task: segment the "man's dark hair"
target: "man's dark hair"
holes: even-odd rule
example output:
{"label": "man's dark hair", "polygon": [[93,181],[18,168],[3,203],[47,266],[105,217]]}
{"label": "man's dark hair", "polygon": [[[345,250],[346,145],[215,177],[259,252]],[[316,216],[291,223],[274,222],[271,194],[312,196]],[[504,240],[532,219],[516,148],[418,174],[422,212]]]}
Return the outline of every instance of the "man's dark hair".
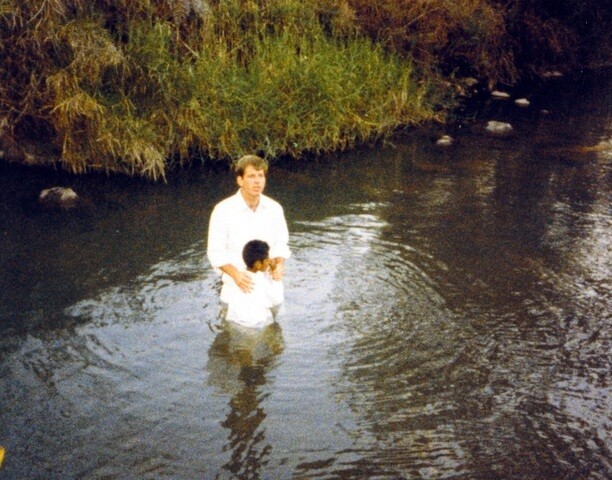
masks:
{"label": "man's dark hair", "polygon": [[269,258],[269,252],[270,248],[267,242],[260,240],[252,240],[247,242],[243,248],[242,255],[244,261],[248,269],[250,270],[254,269],[255,265],[258,261],[262,262]]}

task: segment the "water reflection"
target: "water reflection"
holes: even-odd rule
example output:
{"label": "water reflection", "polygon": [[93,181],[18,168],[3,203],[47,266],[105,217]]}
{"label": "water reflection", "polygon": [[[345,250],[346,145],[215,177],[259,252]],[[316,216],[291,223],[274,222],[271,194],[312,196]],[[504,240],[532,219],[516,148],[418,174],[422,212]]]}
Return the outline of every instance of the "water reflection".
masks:
{"label": "water reflection", "polygon": [[210,347],[207,368],[209,374],[208,383],[230,397],[229,405],[230,410],[221,426],[229,430],[228,439],[222,451],[230,453],[230,460],[221,467],[236,478],[247,479],[255,479],[262,478],[263,468],[267,463],[273,447],[266,439],[266,413],[263,406],[269,395],[266,388],[267,376],[276,363],[276,357],[283,351],[283,342],[282,331],[278,323],[273,323],[259,332],[226,323],[222,332],[217,335]]}
{"label": "water reflection", "polygon": [[[358,272],[341,270],[336,284],[349,285],[358,302],[339,292],[337,323],[345,326],[351,341],[345,356],[345,385],[338,387],[378,436],[379,450],[359,461],[414,478],[431,478],[431,466],[438,465],[434,476],[464,475],[468,478],[560,478],[559,464],[567,465],[560,477],[582,475],[604,478],[607,470],[605,432],[597,428],[597,419],[607,416],[606,397],[609,335],[604,334],[609,317],[609,292],[610,226],[608,182],[597,183],[609,177],[610,169],[605,162],[576,167],[543,164],[527,150],[516,152],[467,149],[463,154],[482,155],[480,171],[488,175],[468,176],[454,174],[415,178],[410,158],[395,160],[394,195],[370,213],[380,218],[382,227],[369,244],[372,254],[360,258]],[[591,366],[584,370],[567,356],[578,355]],[[359,227],[348,225],[348,237],[359,232]],[[376,179],[376,166],[365,175]]]}

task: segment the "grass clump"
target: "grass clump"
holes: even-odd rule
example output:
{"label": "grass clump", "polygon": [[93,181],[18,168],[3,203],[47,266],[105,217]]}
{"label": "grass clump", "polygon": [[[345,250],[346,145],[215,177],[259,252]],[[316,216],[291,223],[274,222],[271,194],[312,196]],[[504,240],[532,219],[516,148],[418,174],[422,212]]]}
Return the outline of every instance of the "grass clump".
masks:
{"label": "grass clump", "polygon": [[198,146],[219,157],[258,151],[272,157],[286,154],[298,156],[305,151],[317,153],[352,147],[356,144],[383,136],[402,124],[408,124],[433,118],[435,114],[426,101],[427,89],[414,81],[409,63],[386,55],[367,40],[359,39],[345,43],[333,41],[321,34],[305,38],[291,33],[286,33],[264,41],[255,42],[247,70],[236,67],[227,69],[219,68],[219,62],[197,62],[197,77],[208,80],[196,83],[194,99],[208,115],[202,126],[214,123],[214,118],[224,118],[226,123],[218,125],[217,131],[202,131],[194,137],[209,139],[207,143]]}
{"label": "grass clump", "polygon": [[23,133],[43,132],[66,168],[78,173],[90,170],[117,171],[163,179],[169,164],[189,162],[195,152],[207,158],[230,159],[255,150],[271,157],[342,149],[387,135],[399,125],[415,123],[436,117],[425,85],[416,83],[409,60],[390,55],[370,40],[357,36],[346,1],[248,0],[126,0],[121,2],[68,0],[0,0],[0,23],[2,30],[0,81],[7,87],[0,90],[1,114],[5,128],[2,134],[23,141]]}

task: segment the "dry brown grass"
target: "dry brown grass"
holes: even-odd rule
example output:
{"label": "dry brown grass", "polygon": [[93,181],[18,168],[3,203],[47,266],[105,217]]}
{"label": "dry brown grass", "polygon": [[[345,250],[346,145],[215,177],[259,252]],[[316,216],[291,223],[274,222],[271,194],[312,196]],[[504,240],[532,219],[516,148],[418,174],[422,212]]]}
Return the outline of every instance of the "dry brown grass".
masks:
{"label": "dry brown grass", "polygon": [[507,44],[508,39],[504,20],[504,9],[493,6],[485,0],[432,1],[428,0],[384,0],[377,2],[371,2],[367,0],[349,0],[349,4],[355,9],[357,22],[362,30],[392,51],[410,55],[425,70],[432,68],[441,68],[448,74],[458,70],[465,74],[475,75],[484,79],[496,81],[503,80],[510,82],[515,80],[517,75],[512,51]]}

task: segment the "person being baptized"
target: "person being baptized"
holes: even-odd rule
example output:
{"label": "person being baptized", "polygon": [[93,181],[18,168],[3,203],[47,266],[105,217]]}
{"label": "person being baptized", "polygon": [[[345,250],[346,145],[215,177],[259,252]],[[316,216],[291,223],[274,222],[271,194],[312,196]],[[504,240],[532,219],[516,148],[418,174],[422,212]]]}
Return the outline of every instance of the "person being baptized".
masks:
{"label": "person being baptized", "polygon": [[267,242],[260,240],[251,240],[244,245],[242,253],[243,259],[253,280],[253,288],[248,292],[243,292],[238,288],[232,289],[228,303],[226,320],[244,327],[260,329],[274,322],[275,314],[284,299],[284,289],[282,281],[273,279],[273,273],[277,266],[275,261],[269,258],[269,252],[270,248]]}

